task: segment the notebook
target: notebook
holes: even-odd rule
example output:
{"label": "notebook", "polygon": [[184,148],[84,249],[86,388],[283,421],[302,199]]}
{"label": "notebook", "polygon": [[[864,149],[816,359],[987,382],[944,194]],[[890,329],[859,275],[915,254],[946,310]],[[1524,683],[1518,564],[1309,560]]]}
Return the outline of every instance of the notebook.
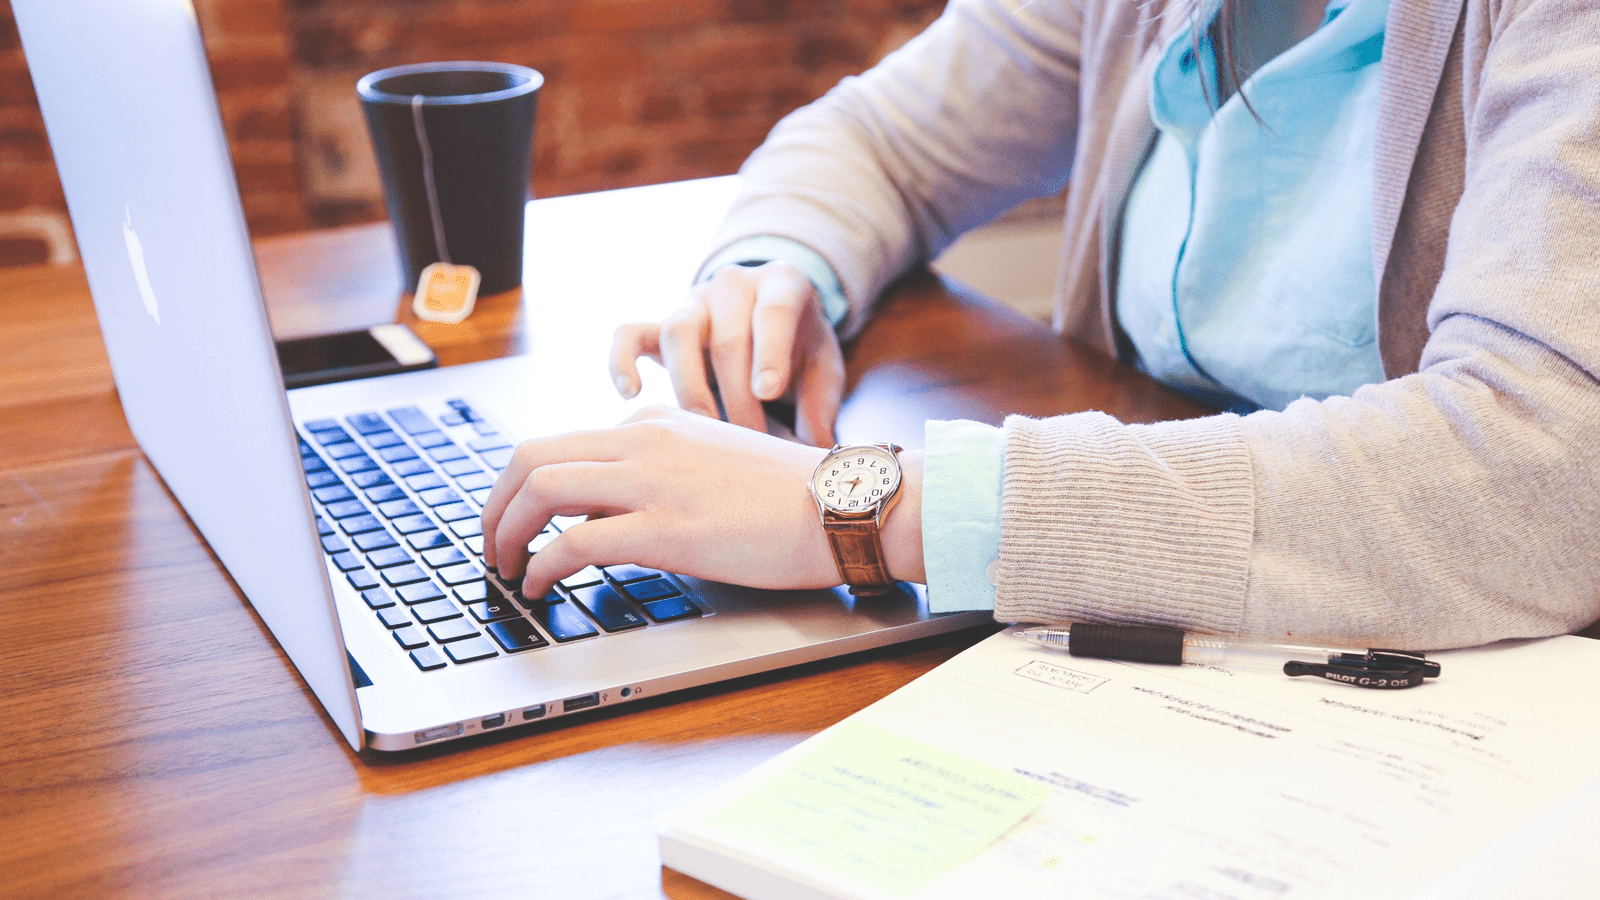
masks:
{"label": "notebook", "polygon": [[352,747],[394,751],[592,712],[695,686],[984,623],[987,613],[930,616],[922,588],[911,586],[888,598],[858,601],[844,591],[762,592],[627,566],[585,571],[548,598],[525,598],[482,572],[476,514],[489,483],[517,439],[615,423],[628,412],[606,380],[603,361],[566,359],[559,341],[544,340],[532,355],[285,392],[197,20],[189,0],[127,3],[122,0],[14,0],[13,7],[59,171],[124,412],[138,444]]}

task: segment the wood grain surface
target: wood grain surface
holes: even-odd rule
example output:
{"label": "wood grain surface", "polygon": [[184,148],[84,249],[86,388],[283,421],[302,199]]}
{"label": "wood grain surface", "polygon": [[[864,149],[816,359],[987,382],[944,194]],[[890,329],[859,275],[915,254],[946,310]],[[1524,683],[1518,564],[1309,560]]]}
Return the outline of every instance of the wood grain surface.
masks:
{"label": "wood grain surface", "polygon": [[[44,267],[0,271],[0,725],[0,894],[9,897],[711,897],[727,895],[659,866],[653,825],[661,815],[903,685],[973,642],[977,633],[937,639],[651,700],[535,731],[513,731],[396,757],[352,753],[138,450],[122,417],[82,270]],[[1056,337],[1047,328],[921,271],[894,286],[878,319],[850,349],[851,393],[840,430],[859,437],[918,437],[925,417],[958,415],[996,423],[1009,411],[1043,415],[1095,407],[1137,421],[1203,412],[1130,370]],[[406,318],[386,227],[372,226],[274,240],[257,246],[264,283],[279,336]],[[549,211],[561,224],[584,212],[601,225],[627,215],[664,234],[698,201],[698,221],[715,222],[728,185],[709,182],[534,203],[529,223]],[[487,299],[467,323],[417,328],[447,365],[528,348],[547,306],[513,294]],[[582,272],[613,263],[579,230],[572,246],[529,255]],[[697,259],[705,226],[656,251]]]}

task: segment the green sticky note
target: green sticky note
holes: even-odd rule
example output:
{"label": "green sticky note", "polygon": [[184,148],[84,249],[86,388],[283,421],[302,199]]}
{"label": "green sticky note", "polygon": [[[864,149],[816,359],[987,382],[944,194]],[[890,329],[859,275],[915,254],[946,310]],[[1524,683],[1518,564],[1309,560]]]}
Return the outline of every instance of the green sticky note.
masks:
{"label": "green sticky note", "polygon": [[1048,795],[1048,786],[874,727],[846,721],[789,768],[705,817],[705,825],[894,895],[906,895],[970,859],[1027,817]]}

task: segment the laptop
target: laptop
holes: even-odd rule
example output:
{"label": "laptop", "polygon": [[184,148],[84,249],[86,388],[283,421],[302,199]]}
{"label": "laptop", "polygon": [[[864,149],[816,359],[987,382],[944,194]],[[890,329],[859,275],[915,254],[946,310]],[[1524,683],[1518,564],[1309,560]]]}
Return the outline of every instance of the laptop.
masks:
{"label": "laptop", "polygon": [[627,565],[586,570],[546,598],[525,598],[482,571],[477,511],[516,439],[616,423],[632,408],[614,396],[601,358],[574,360],[551,340],[526,356],[285,391],[196,16],[189,0],[13,0],[12,4],[62,182],[123,409],[140,447],[353,748],[400,751],[506,728],[535,726],[687,688],[989,622],[987,613],[930,616],[922,588],[909,585],[891,597],[856,600],[845,591],[762,592]]}

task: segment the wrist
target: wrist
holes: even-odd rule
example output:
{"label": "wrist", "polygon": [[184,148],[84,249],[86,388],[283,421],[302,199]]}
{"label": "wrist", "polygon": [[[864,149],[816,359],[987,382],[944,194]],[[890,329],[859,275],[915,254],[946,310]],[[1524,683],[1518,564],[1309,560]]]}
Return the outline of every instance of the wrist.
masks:
{"label": "wrist", "polygon": [[902,469],[902,480],[898,502],[884,520],[881,531],[886,565],[890,573],[896,580],[922,583],[926,582],[925,566],[922,539],[922,493],[924,452],[918,451],[903,451],[899,456]]}

